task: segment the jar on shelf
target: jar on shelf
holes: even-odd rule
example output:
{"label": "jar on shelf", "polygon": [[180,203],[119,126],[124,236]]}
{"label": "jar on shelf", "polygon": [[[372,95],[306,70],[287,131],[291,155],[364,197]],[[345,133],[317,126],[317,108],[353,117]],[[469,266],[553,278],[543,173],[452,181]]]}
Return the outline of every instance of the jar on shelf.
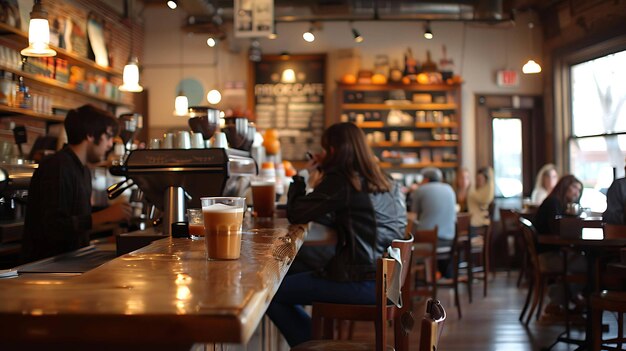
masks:
{"label": "jar on shelf", "polygon": [[25,109],[32,109],[32,98],[28,90],[24,83],[23,77],[19,77],[18,82],[15,98],[14,106]]}
{"label": "jar on shelf", "polygon": [[12,79],[12,75],[10,72],[0,71],[0,104],[11,106],[13,103],[13,89],[14,85]]}

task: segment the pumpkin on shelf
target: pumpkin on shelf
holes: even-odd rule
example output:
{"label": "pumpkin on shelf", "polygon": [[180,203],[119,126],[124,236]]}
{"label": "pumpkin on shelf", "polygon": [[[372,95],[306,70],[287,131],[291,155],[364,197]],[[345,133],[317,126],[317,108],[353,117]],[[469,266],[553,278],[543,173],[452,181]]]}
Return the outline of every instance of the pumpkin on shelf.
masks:
{"label": "pumpkin on shelf", "polygon": [[344,74],[341,79],[341,82],[345,84],[356,84],[357,80],[356,76],[353,74]]}
{"label": "pumpkin on shelf", "polygon": [[383,85],[387,83],[387,78],[382,74],[374,74],[371,79],[372,84],[376,84]]}
{"label": "pumpkin on shelf", "polygon": [[265,130],[265,134],[263,137],[263,147],[265,148],[265,152],[269,155],[276,155],[280,150],[280,140],[278,140],[278,131],[273,128],[269,128]]}

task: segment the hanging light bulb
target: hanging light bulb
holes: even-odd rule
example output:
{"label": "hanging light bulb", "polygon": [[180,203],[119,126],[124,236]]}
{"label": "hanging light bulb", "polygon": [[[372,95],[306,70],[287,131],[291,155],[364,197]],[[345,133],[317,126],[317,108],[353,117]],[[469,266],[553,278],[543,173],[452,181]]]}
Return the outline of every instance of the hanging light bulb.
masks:
{"label": "hanging light bulb", "polygon": [[178,1],[176,0],[170,0],[168,1],[167,2],[167,6],[171,9],[173,10],[177,8],[178,6]]}
{"label": "hanging light bulb", "polygon": [[35,0],[32,10],[30,13],[29,32],[29,46],[21,51],[21,55],[35,57],[47,57],[56,55],[56,51],[49,47],[50,37],[48,15],[42,5],[40,0]]}
{"label": "hanging light bulb", "polygon": [[427,40],[433,39],[434,36],[430,25],[430,21],[428,21],[425,23],[424,30],[424,38],[429,39]]}
{"label": "hanging light bulb", "polygon": [[[540,73],[542,69],[540,65],[532,59],[530,59],[523,65],[522,70],[523,74],[535,74]],[[532,36],[533,36],[532,29],[534,28],[534,24],[531,20],[528,24],[530,36],[530,50],[532,54],[533,49],[533,45]]]}
{"label": "hanging light bulb", "polygon": [[128,12],[130,17],[130,27],[131,31],[130,36],[130,41],[131,45],[128,63],[125,66],[123,70],[123,84],[119,88],[120,91],[131,92],[139,92],[143,91],[143,87],[139,83],[139,73],[138,58],[135,56],[133,56],[133,43],[134,45],[133,36],[133,16],[131,4],[132,4],[132,0],[128,2],[129,10]]}
{"label": "hanging light bulb", "polygon": [[187,96],[186,96],[181,88],[178,93],[178,95],[175,100],[175,115],[180,116],[186,116],[188,113],[188,109],[189,105]]}
{"label": "hanging light bulb", "polygon": [[362,36],[358,30],[353,27],[352,28],[351,30],[353,35],[354,40],[356,43],[360,43],[364,41],[364,37]]}
{"label": "hanging light bulb", "polygon": [[296,81],[296,76],[294,70],[290,68],[283,70],[281,77],[281,82],[284,83],[295,83]]}
{"label": "hanging light bulb", "polygon": [[315,35],[313,34],[314,30],[313,26],[311,26],[308,31],[304,32],[302,36],[305,41],[309,42],[313,42],[315,39]]}
{"label": "hanging light bulb", "polygon": [[213,37],[209,37],[207,40],[207,45],[210,47],[216,47],[214,46],[218,43],[217,42]]}
{"label": "hanging light bulb", "polygon": [[271,34],[269,34],[268,39],[273,40],[277,39],[278,38],[277,29],[277,25],[278,24],[274,23],[273,30]]}
{"label": "hanging light bulb", "polygon": [[219,103],[221,100],[221,94],[218,89],[213,89],[207,93],[207,100],[209,103],[214,105]]}
{"label": "hanging light bulb", "polygon": [[540,65],[533,60],[529,58],[528,62],[525,63],[522,68],[522,72],[525,74],[533,74],[540,73],[542,69]]}
{"label": "hanging light bulb", "polygon": [[139,92],[143,91],[143,87],[139,83],[139,72],[138,61],[137,57],[131,57],[128,62],[125,66],[123,72],[123,84],[119,88],[120,91],[131,92]]}

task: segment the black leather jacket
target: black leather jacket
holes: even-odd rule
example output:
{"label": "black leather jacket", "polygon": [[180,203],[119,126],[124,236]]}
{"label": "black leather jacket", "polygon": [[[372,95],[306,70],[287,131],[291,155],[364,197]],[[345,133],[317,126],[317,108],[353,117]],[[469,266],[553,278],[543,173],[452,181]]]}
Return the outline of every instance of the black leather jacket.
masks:
{"label": "black leather jacket", "polygon": [[338,237],[335,254],[322,273],[323,277],[338,281],[355,281],[375,279],[376,259],[380,257],[393,240],[403,238],[407,221],[405,202],[397,184],[393,182],[392,191],[383,193],[368,193],[364,191],[357,191],[344,176],[329,169],[314,191],[306,196],[304,178],[296,176],[288,191],[287,217],[291,223],[306,223],[325,216],[330,216],[333,227],[336,231]]}

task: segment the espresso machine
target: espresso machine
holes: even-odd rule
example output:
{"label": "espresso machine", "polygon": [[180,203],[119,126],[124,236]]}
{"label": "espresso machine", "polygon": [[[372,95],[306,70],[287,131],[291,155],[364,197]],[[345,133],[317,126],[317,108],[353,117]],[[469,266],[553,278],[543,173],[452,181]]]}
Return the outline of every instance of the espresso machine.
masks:
{"label": "espresso machine", "polygon": [[23,228],[23,218],[24,218],[30,181],[34,172],[38,164],[0,164],[0,246],[21,240]]}
{"label": "espresso machine", "polygon": [[200,198],[210,196],[240,196],[244,194],[249,182],[248,177],[257,174],[257,164],[247,153],[240,150],[217,148],[206,149],[171,149],[137,150],[131,151],[124,165],[113,166],[110,170],[113,175],[126,177],[125,184],[136,184],[143,193],[146,200],[157,208],[162,213],[161,222],[163,235],[168,236],[172,234],[172,225],[176,223],[185,222],[186,207],[201,207]]}

